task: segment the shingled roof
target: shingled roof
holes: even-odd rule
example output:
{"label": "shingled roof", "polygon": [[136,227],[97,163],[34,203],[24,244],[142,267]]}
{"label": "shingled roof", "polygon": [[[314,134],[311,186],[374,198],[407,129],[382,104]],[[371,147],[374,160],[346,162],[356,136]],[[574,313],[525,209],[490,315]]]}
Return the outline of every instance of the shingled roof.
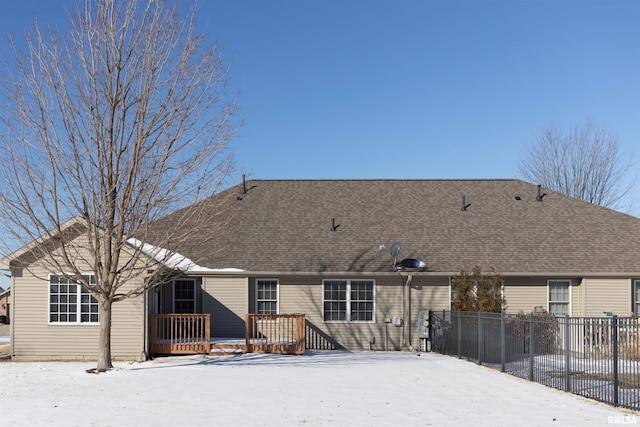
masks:
{"label": "shingled roof", "polygon": [[[389,251],[392,242],[399,241],[404,245],[399,258],[417,258],[425,261],[429,272],[453,273],[478,265],[485,269],[493,268],[504,274],[559,274],[596,275],[600,273],[627,275],[638,275],[640,271],[640,219],[588,203],[545,189],[546,195],[538,201],[538,186],[518,180],[252,180],[229,189],[205,201],[212,209],[223,200],[229,201],[233,208],[223,230],[217,230],[219,218],[214,216],[181,252],[200,266],[212,268],[237,268],[258,272],[376,272],[391,271],[392,261]],[[157,222],[156,227],[168,227],[173,223],[170,216]]]}

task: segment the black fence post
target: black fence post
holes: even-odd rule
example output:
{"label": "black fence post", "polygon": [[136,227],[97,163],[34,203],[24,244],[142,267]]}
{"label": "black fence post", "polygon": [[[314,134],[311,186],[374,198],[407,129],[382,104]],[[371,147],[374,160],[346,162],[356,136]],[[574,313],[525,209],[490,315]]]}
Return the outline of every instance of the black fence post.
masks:
{"label": "black fence post", "polygon": [[[433,310],[429,310],[428,313],[428,321],[429,325],[428,332],[428,341],[431,345],[431,351],[433,351],[434,341],[434,333]],[[429,344],[425,344],[425,351],[427,351],[427,345]],[[443,324],[444,322],[444,316],[443,318]]]}
{"label": "black fence post", "polygon": [[567,313],[565,316],[564,338],[565,350],[565,391],[571,391],[571,357],[570,352],[571,348],[570,331],[570,317]]}
{"label": "black fence post", "polygon": [[535,314],[531,313],[529,323],[529,380],[532,381],[534,380],[534,357],[535,353],[534,348],[534,315]]}
{"label": "black fence post", "polygon": [[613,351],[613,402],[614,406],[619,406],[618,396],[619,386],[619,382],[618,365],[619,361],[618,352],[618,318],[615,314],[612,318],[612,329]]}
{"label": "black fence post", "polygon": [[481,365],[483,360],[482,354],[484,347],[484,339],[483,326],[481,312],[478,312],[477,338],[477,363]]}
{"label": "black fence post", "polygon": [[500,317],[501,343],[501,372],[505,372],[506,368],[506,335],[505,314],[503,310]]}
{"label": "black fence post", "polygon": [[461,357],[461,348],[462,332],[461,317],[461,313],[459,310],[457,313],[457,335],[458,355],[459,360]]}

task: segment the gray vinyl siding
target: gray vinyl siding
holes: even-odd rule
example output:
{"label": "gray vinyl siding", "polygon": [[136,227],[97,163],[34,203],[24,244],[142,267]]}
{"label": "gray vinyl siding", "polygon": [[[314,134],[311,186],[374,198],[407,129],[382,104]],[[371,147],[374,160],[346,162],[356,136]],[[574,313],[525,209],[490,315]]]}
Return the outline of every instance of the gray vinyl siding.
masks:
{"label": "gray vinyl siding", "polygon": [[[590,278],[584,280],[583,286],[585,286],[584,303],[585,308],[584,312],[586,316],[603,316],[607,311],[619,316],[627,316],[631,315],[632,309],[632,280],[628,279],[620,279]],[[579,314],[574,312],[574,316]]]}
{"label": "gray vinyl siding", "polygon": [[[12,287],[17,315],[13,319],[12,352],[15,360],[83,359],[92,360],[98,357],[99,324],[49,324],[48,317],[49,294],[47,277],[49,272],[43,269],[38,270],[32,269],[35,275],[14,270],[14,282]],[[139,360],[144,350],[144,306],[142,297],[137,297],[113,304],[112,323],[112,357],[117,360]]]}
{"label": "gray vinyl siding", "polygon": [[[368,349],[370,335],[376,342],[370,346],[374,350],[394,350],[399,348],[403,340],[402,333],[407,344],[409,323],[406,318],[404,327],[396,327],[389,323],[394,317],[405,318],[402,289],[406,279],[399,276],[377,276],[363,274],[359,279],[368,279],[375,280],[375,322],[323,322],[323,310],[322,279],[337,279],[329,274],[324,277],[279,277],[280,287],[280,314],[304,313],[307,321],[307,334],[327,335],[335,346],[351,349]],[[449,295],[448,278],[414,278],[411,287],[411,312],[407,313],[411,318],[412,340],[417,346],[417,311],[422,308],[428,308],[436,310],[449,309]]]}
{"label": "gray vinyl siding", "polygon": [[571,316],[585,316],[585,307],[584,303],[585,295],[585,288],[584,283],[586,282],[582,279],[577,279],[572,281],[573,286],[571,288]]}
{"label": "gray vinyl siding", "polygon": [[203,279],[202,288],[202,308],[204,313],[210,313],[211,325],[211,337],[234,337],[236,338],[245,336],[245,314],[248,313],[248,304],[249,298],[248,287],[248,278],[239,277],[207,277]]}
{"label": "gray vinyl siding", "polygon": [[450,289],[448,277],[432,278],[420,278],[414,277],[411,286],[411,302],[413,318],[417,319],[417,312],[422,309],[438,310],[450,310]]}
{"label": "gray vinyl siding", "polygon": [[[400,282],[396,276],[393,280],[367,275],[356,278],[361,279],[375,280],[375,322],[323,322],[323,293],[322,279],[329,280],[339,278],[328,275],[326,277],[280,278],[280,314],[304,313],[307,323],[307,334],[314,334],[318,336],[328,336],[332,345],[338,348],[361,349],[369,349],[368,336],[374,336],[376,342],[371,348],[379,350],[384,349],[384,322],[385,318],[402,315],[401,289]],[[396,344],[396,334],[389,338],[390,346]]]}
{"label": "gray vinyl siding", "polygon": [[523,278],[521,279],[505,279],[504,294],[507,306],[506,312],[511,313],[515,313],[522,312],[527,314],[532,312],[538,305],[548,311],[547,282],[545,278]]}

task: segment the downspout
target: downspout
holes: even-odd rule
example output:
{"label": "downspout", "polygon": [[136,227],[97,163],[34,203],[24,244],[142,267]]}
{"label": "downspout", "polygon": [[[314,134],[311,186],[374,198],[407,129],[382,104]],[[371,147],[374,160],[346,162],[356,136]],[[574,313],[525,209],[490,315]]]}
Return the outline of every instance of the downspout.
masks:
{"label": "downspout", "polygon": [[587,298],[586,280],[583,276],[583,278],[581,278],[580,286],[582,291],[583,298],[582,299],[582,316],[586,318]]}
{"label": "downspout", "polygon": [[145,361],[149,359],[149,350],[150,352],[149,343],[149,332],[150,334],[149,325],[149,319],[150,313],[148,301],[149,301],[148,295],[151,289],[147,289],[143,294],[143,308],[144,306],[143,315],[143,348],[141,353],[139,357],[141,362]]}
{"label": "downspout", "polygon": [[408,342],[408,348],[412,351],[416,350],[412,347],[411,323],[411,289],[410,285],[413,277],[410,273],[407,277],[405,285],[406,287],[406,294],[405,317],[406,321],[405,322],[407,330]]}

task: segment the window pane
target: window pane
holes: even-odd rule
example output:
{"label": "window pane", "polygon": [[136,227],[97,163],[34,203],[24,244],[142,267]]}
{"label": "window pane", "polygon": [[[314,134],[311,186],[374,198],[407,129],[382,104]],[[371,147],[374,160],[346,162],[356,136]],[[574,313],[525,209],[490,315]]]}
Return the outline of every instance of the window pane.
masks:
{"label": "window pane", "polygon": [[338,280],[325,280],[323,283],[323,317],[325,321],[373,321],[374,317],[374,281],[370,280],[352,280],[348,281]]}
{"label": "window pane", "polygon": [[570,285],[569,281],[549,281],[549,302],[570,302]]}
{"label": "window pane", "polygon": [[[84,316],[79,316],[80,313],[96,313],[96,320],[97,322],[98,306],[97,300],[89,294],[87,290],[63,276],[51,275],[49,289],[49,321],[59,323],[75,323],[79,321],[92,321]],[[95,283],[95,275],[86,276],[88,283]]]}
{"label": "window pane", "polygon": [[549,313],[559,316],[569,315],[570,291],[570,281],[566,280],[553,280],[548,282],[549,292]]}
{"label": "window pane", "polygon": [[278,314],[278,280],[256,280],[256,312],[259,314]]}
{"label": "window pane", "polygon": [[329,280],[324,282],[324,297],[323,316],[325,321],[343,321],[347,319],[347,281],[333,281]]}
{"label": "window pane", "polygon": [[351,281],[351,321],[369,321],[373,320],[373,281]]}
{"label": "window pane", "polygon": [[195,313],[195,280],[189,279],[182,279],[180,280],[175,280],[173,284],[174,302],[174,313]]}
{"label": "window pane", "polygon": [[549,308],[549,312],[554,315],[558,316],[562,316],[570,314],[569,313],[569,304],[567,303],[550,303]]}

